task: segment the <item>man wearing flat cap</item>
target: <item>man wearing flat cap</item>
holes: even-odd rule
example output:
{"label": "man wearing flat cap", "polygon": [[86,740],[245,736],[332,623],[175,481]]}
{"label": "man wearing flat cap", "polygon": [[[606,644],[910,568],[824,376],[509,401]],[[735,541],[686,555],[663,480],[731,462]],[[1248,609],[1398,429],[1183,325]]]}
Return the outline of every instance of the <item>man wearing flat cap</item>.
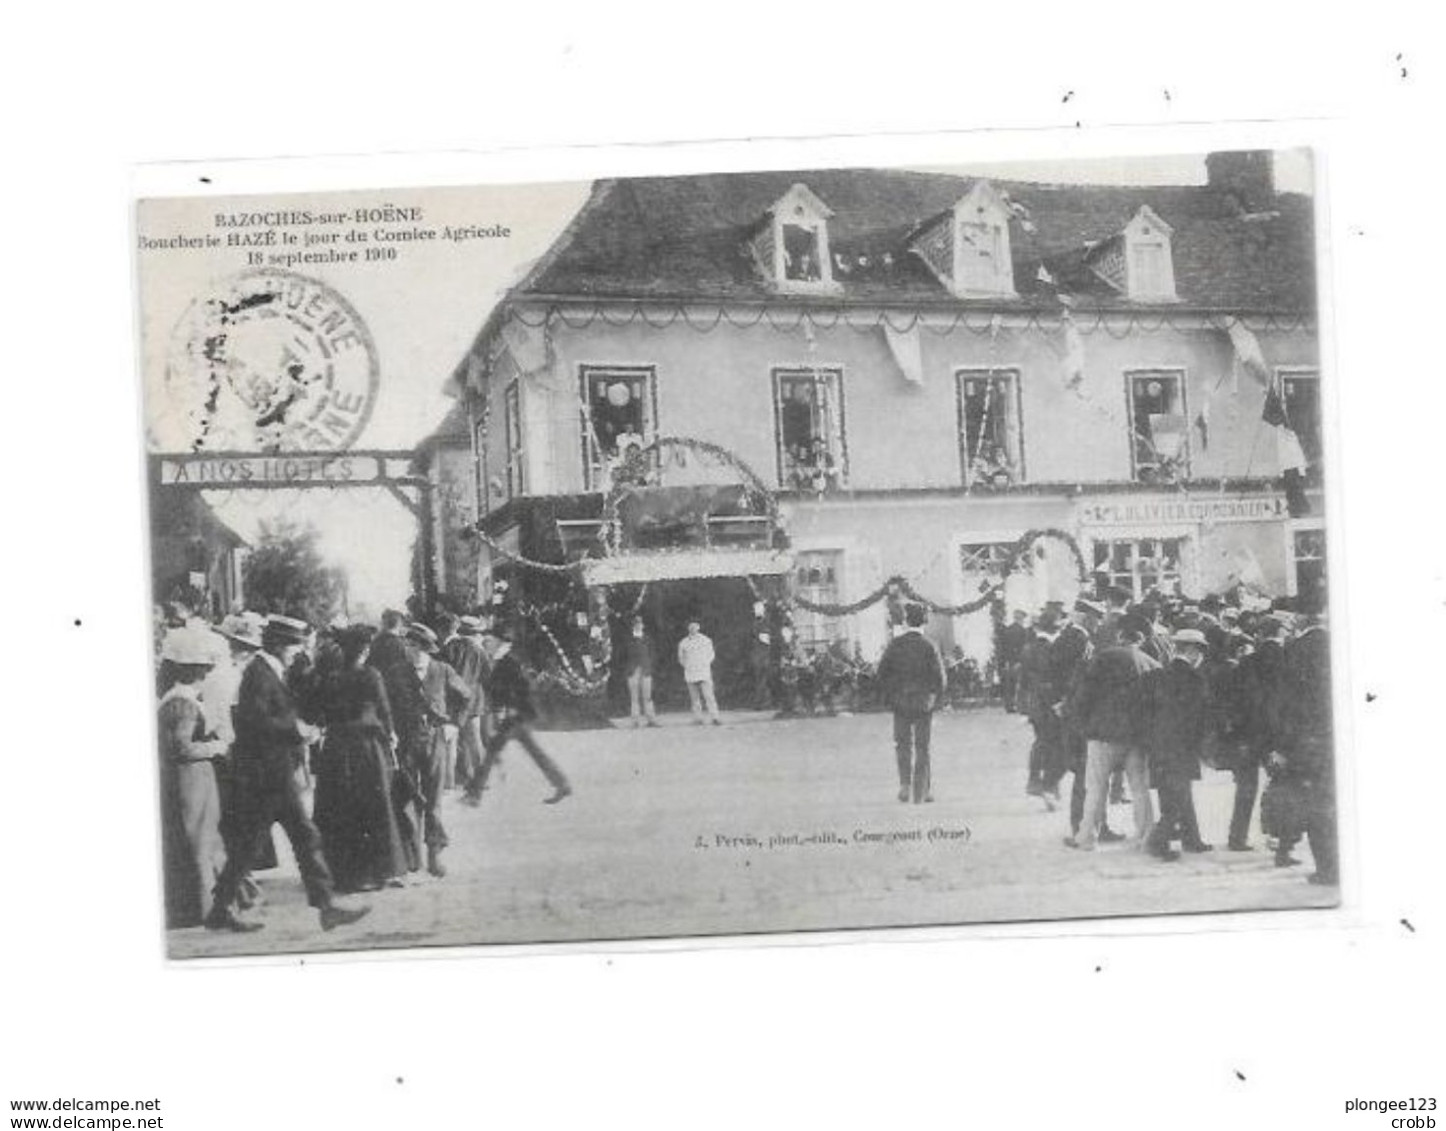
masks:
{"label": "man wearing flat cap", "polygon": [[468,688],[467,700],[459,719],[457,779],[464,788],[469,786],[479,771],[484,754],[482,724],[487,708],[485,686],[490,670],[490,660],[480,641],[486,626],[480,617],[468,615],[458,618],[456,634],[442,646],[442,656]]}
{"label": "man wearing flat cap", "polygon": [[[446,727],[461,713],[469,698],[468,688],[452,668],[438,656],[439,648],[437,637],[425,624],[411,623],[404,633],[413,667],[414,683],[405,694],[400,711],[394,706],[393,713],[400,740],[400,756],[415,778],[423,837],[427,850],[427,871],[440,878],[447,872],[439,857],[450,842],[441,819],[441,799],[444,788],[447,751]],[[408,852],[415,859],[415,842]]]}
{"label": "man wearing flat cap", "polygon": [[286,682],[286,673],[306,642],[310,631],[306,622],[283,616],[270,616],[262,632],[262,647],[243,672],[235,713],[234,765],[237,818],[236,853],[229,858],[216,887],[215,902],[205,924],[211,929],[256,930],[262,924],[240,919],[233,909],[243,877],[251,870],[261,836],[279,821],[290,842],[310,904],[318,910],[323,931],[356,921],[368,912],[368,907],[344,907],[333,900],[333,879],[322,854],[320,833],[308,815],[298,777],[307,744],[294,697]]}

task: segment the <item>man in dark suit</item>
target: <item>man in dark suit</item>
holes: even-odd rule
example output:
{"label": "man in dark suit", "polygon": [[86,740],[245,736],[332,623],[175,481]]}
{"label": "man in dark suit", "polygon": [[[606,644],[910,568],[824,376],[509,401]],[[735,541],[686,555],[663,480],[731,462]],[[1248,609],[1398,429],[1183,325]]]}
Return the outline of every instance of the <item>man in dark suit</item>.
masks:
{"label": "man in dark suit", "polygon": [[572,788],[567,778],[541,747],[532,731],[532,724],[538,715],[527,675],[513,649],[510,633],[500,626],[493,629],[495,644],[487,689],[488,701],[497,718],[495,734],[487,744],[483,762],[473,787],[478,795],[486,788],[488,779],[505,745],[515,738],[553,788],[553,793],[543,800],[545,804],[556,804],[572,794]]}
{"label": "man in dark suit", "polygon": [[242,879],[251,869],[260,840],[276,822],[280,822],[292,846],[310,904],[318,910],[324,931],[359,920],[370,908],[340,906],[333,901],[333,879],[322,854],[320,833],[308,815],[298,778],[307,744],[295,700],[285,681],[287,671],[304,646],[309,630],[305,622],[282,616],[270,616],[262,633],[262,651],[253,658],[243,673],[234,715],[235,739],[233,749],[238,831],[235,852],[228,860],[216,886],[214,906],[205,923],[210,929],[244,931],[260,929],[261,924],[239,918],[233,909]]}
{"label": "man in dark suit", "polygon": [[883,698],[893,712],[895,750],[900,783],[898,801],[932,802],[930,752],[932,714],[939,704],[946,684],[943,664],[938,650],[922,633],[928,615],[922,605],[912,604],[905,611],[905,632],[891,641],[880,662],[876,679]]}
{"label": "man in dark suit", "polygon": [[[1072,693],[1079,683],[1095,650],[1094,637],[1100,630],[1106,611],[1104,605],[1082,596],[1076,600],[1071,621],[1061,630],[1052,647],[1051,662],[1056,713],[1061,717],[1060,736],[1062,767],[1073,775],[1070,803],[1071,836],[1077,836],[1083,819],[1087,789],[1087,741],[1075,718],[1070,715],[1068,705]],[[1124,836],[1108,828],[1107,814],[1101,817],[1097,838],[1101,842],[1120,841]]]}
{"label": "man in dark suit", "polygon": [[1237,675],[1238,701],[1241,716],[1240,739],[1231,768],[1235,789],[1227,846],[1233,852],[1251,851],[1249,832],[1259,788],[1260,769],[1277,745],[1272,719],[1272,709],[1278,698],[1285,660],[1286,625],[1280,617],[1266,617],[1259,624],[1259,642],[1254,651],[1241,660]]}
{"label": "man in dark suit", "polygon": [[1012,713],[1018,710],[1018,687],[1023,656],[1032,634],[1028,624],[1028,614],[1023,610],[1015,610],[1011,623],[999,629],[997,656],[998,668],[1000,674],[1001,690],[1006,711]]}
{"label": "man in dark suit", "polygon": [[1170,845],[1178,839],[1187,853],[1207,852],[1213,847],[1201,839],[1191,786],[1200,776],[1200,756],[1212,719],[1209,684],[1201,668],[1208,647],[1204,634],[1191,628],[1176,631],[1171,639],[1173,657],[1168,665],[1142,675],[1140,711],[1144,744],[1150,756],[1150,775],[1159,797],[1160,818],[1146,840],[1147,852],[1162,860],[1177,860],[1180,855]]}
{"label": "man in dark suit", "polygon": [[1317,870],[1308,879],[1313,884],[1336,885],[1339,879],[1330,645],[1322,611],[1313,604],[1303,612],[1303,627],[1285,650],[1285,662],[1276,711],[1279,743],[1278,752],[1284,771],[1298,782],[1303,794],[1304,829]]}

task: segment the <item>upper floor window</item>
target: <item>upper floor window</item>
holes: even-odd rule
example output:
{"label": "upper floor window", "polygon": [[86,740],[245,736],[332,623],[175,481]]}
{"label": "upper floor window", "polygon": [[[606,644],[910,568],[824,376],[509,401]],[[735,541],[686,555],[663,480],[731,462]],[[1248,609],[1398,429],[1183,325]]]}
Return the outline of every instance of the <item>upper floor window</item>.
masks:
{"label": "upper floor window", "polygon": [[1131,371],[1126,374],[1129,408],[1133,478],[1142,483],[1173,483],[1188,478],[1188,431],[1183,370],[1152,369]]}
{"label": "upper floor window", "polygon": [[583,426],[584,475],[588,489],[597,489],[610,482],[611,473],[626,460],[630,451],[643,448],[655,438],[656,418],[656,398],[654,370],[644,367],[601,367],[583,366],[581,372],[581,395],[589,410]]}
{"label": "upper floor window", "polygon": [[504,396],[504,421],[506,445],[507,493],[509,499],[521,496],[526,492],[525,469],[524,431],[519,381],[514,380],[507,386]]}
{"label": "upper floor window", "polygon": [[796,182],[770,209],[770,222],[761,233],[755,245],[763,265],[779,288],[784,290],[831,291],[835,288],[829,242],[828,223],[834,212],[805,185]]}
{"label": "upper floor window", "polygon": [[990,368],[986,369],[961,369],[956,372],[960,452],[966,485],[1007,486],[1023,480],[1023,468],[1019,398],[1019,373],[1013,369]]}
{"label": "upper floor window", "polygon": [[773,373],[779,477],[780,485],[786,489],[821,491],[841,486],[846,478],[846,457],[842,392],[842,371],[836,368],[776,369]]}
{"label": "upper floor window", "polygon": [[952,288],[958,297],[1011,295],[1015,292],[1009,237],[1010,207],[988,181],[979,181],[954,208],[954,244]]}
{"label": "upper floor window", "polygon": [[819,282],[822,278],[820,245],[821,240],[819,231],[815,228],[785,222],[781,227],[782,236],[783,276],[785,280],[796,282]]}
{"label": "upper floor window", "polygon": [[1141,301],[1170,301],[1176,298],[1171,247],[1172,230],[1147,206],[1142,206],[1124,230],[1128,297]]}

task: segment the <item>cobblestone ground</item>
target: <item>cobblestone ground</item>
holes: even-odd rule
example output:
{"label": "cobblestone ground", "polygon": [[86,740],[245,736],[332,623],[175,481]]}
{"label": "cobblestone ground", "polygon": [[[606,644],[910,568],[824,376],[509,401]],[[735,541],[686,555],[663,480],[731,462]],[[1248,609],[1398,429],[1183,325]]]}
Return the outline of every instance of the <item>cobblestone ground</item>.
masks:
{"label": "cobblestone ground", "polygon": [[[888,715],[780,720],[753,715],[725,715],[725,727],[692,727],[686,717],[666,717],[661,728],[544,733],[542,741],[570,776],[576,793],[558,806],[541,804],[550,790],[520,748],[511,746],[479,809],[448,793],[443,816],[452,840],[445,879],[422,878],[367,897],[373,912],[358,924],[323,935],[305,903],[285,839],[277,832],[280,868],[263,876],[265,930],[245,936],[186,929],[167,933],[172,957],[822,929],[1330,906],[1337,892],[1305,883],[1311,857],[1302,843],[1298,868],[1276,869],[1257,829],[1255,853],[1224,851],[1232,790],[1230,775],[1207,770],[1195,793],[1203,834],[1218,850],[1166,865],[1127,845],[1107,845],[1090,854],[1066,849],[1067,806],[1053,813],[1022,791],[1030,731],[1023,719],[992,709],[939,715],[934,728],[934,804],[899,804]],[[1111,827],[1129,831],[1129,808],[1114,806]]]}

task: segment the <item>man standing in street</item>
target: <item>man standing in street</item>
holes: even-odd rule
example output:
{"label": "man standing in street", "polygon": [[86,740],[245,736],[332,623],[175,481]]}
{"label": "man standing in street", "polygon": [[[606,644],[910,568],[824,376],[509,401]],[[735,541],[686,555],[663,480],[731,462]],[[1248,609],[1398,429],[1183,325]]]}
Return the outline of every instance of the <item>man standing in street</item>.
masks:
{"label": "man standing in street", "polygon": [[368,907],[342,907],[333,901],[333,879],[321,852],[321,836],[307,812],[298,776],[307,744],[295,702],[285,680],[287,669],[305,644],[309,631],[305,622],[282,616],[267,619],[262,638],[263,648],[244,670],[235,713],[234,767],[238,824],[234,855],[229,858],[217,884],[214,904],[205,924],[212,929],[244,931],[259,929],[262,924],[238,918],[233,909],[242,879],[250,872],[261,836],[279,820],[291,844],[311,906],[317,908],[323,930],[354,922],[368,913]]}
{"label": "man standing in street", "polygon": [[894,739],[900,786],[898,797],[900,802],[932,802],[930,751],[932,714],[941,701],[946,682],[942,660],[936,646],[922,634],[927,615],[923,605],[911,604],[905,611],[905,630],[889,644],[880,661],[876,678],[883,699],[893,712]]}
{"label": "man standing in street", "polygon": [[[1087,787],[1087,741],[1068,708],[1071,695],[1078,685],[1095,650],[1093,639],[1101,626],[1105,612],[1104,606],[1086,598],[1078,598],[1074,607],[1073,619],[1059,632],[1051,651],[1052,683],[1056,711],[1061,717],[1060,740],[1064,765],[1073,775],[1070,803],[1071,834],[1077,835],[1082,825]],[[1106,815],[1101,817],[1096,839],[1102,842],[1120,841],[1124,836],[1109,829]]]}
{"label": "man standing in street", "polygon": [[1214,847],[1201,839],[1192,793],[1192,782],[1200,779],[1200,756],[1212,719],[1209,684],[1201,668],[1208,647],[1204,633],[1194,629],[1180,629],[1170,638],[1173,657],[1167,665],[1142,676],[1140,688],[1140,711],[1143,741],[1149,756],[1151,781],[1159,795],[1160,819],[1145,841],[1148,853],[1167,862],[1180,856],[1170,845],[1179,839],[1185,852],[1204,853]]}
{"label": "man standing in street", "polygon": [[1028,624],[1028,614],[1023,610],[1015,610],[1010,624],[1000,628],[997,657],[1001,683],[1001,691],[1006,712],[1013,713],[1018,710],[1018,687],[1021,667],[1025,649],[1030,640],[1031,634]]}
{"label": "man standing in street", "polygon": [[695,618],[688,622],[686,635],[678,645],[678,662],[682,667],[690,698],[692,712],[695,725],[704,725],[704,711],[713,725],[722,725],[715,696],[712,670],[715,654],[712,640],[701,631],[701,623]]}
{"label": "man standing in street", "polygon": [[[1339,868],[1332,709],[1330,644],[1323,611],[1318,602],[1309,602],[1302,610],[1302,628],[1286,649],[1277,711],[1279,743],[1278,757],[1285,772],[1294,778],[1302,792],[1304,829],[1317,870],[1307,878],[1313,884],[1331,886],[1339,884]],[[1287,834],[1282,834],[1281,843],[1287,846]]]}
{"label": "man standing in street", "polygon": [[1122,766],[1132,793],[1135,838],[1142,845],[1153,823],[1146,756],[1140,744],[1138,698],[1140,679],[1160,666],[1141,651],[1148,627],[1139,616],[1125,616],[1117,626],[1119,644],[1096,653],[1089,661],[1072,693],[1066,714],[1072,719],[1087,743],[1084,804],[1077,834],[1065,840],[1068,846],[1088,851],[1093,849],[1106,811],[1110,777],[1116,769]]}
{"label": "man standing in street", "polygon": [[399,708],[393,704],[393,714],[399,734],[403,765],[415,776],[424,842],[427,849],[427,871],[440,879],[447,873],[439,857],[449,842],[440,813],[447,751],[446,728],[461,711],[468,697],[467,688],[448,664],[435,658],[438,648],[435,634],[423,624],[413,622],[406,630],[406,643],[410,653],[416,684],[416,696]]}
{"label": "man standing in street", "polygon": [[480,769],[484,753],[482,722],[487,709],[485,686],[491,664],[479,640],[485,626],[479,617],[469,615],[459,618],[456,635],[442,647],[442,657],[457,674],[469,690],[467,703],[461,713],[458,758],[457,778],[464,788],[470,787]]}

